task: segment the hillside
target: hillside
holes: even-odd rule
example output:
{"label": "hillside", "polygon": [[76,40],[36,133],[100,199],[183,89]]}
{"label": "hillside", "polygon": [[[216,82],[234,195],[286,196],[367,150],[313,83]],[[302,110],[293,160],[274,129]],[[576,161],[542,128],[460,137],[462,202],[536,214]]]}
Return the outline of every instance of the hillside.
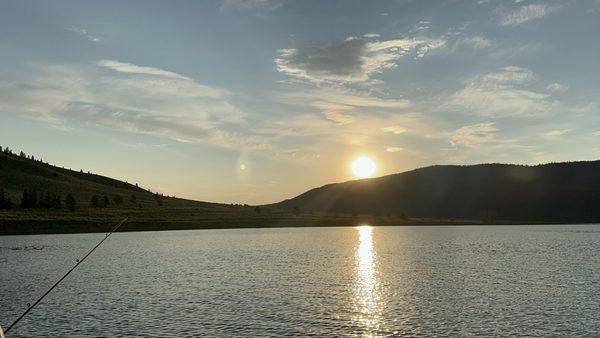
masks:
{"label": "hillside", "polygon": [[[290,210],[280,210],[267,207],[201,202],[159,195],[132,184],[103,176],[59,167],[34,159],[23,154],[17,155],[6,149],[0,152],[0,235],[17,234],[90,232],[104,232],[115,223],[125,217],[129,219],[120,231],[239,228],[256,227],[309,226],[329,226],[352,225],[361,222],[370,222],[382,225],[389,224],[400,224],[406,221],[392,218],[376,219],[369,215],[335,214],[301,212]],[[416,223],[436,223],[435,220],[415,220]],[[26,194],[29,203],[22,203]],[[73,205],[67,204],[70,195]]]}
{"label": "hillside", "polygon": [[34,191],[39,199],[43,199],[46,194],[57,195],[63,198],[69,194],[73,195],[76,203],[76,208],[84,208],[89,206],[94,196],[101,198],[105,196],[109,199],[109,203],[114,203],[115,198],[124,205],[131,204],[136,207],[154,207],[160,204],[183,205],[196,205],[203,202],[192,201],[158,195],[136,185],[99,175],[58,167],[23,155],[18,155],[3,151],[0,155],[0,187],[4,190],[5,196],[18,205],[22,198],[24,190]]}
{"label": "hillside", "polygon": [[[134,184],[103,176],[60,167],[7,151],[0,151],[0,235],[14,234],[86,232],[104,232],[113,224],[124,217],[130,218],[121,231],[301,226],[349,226],[358,224],[389,225],[473,224],[492,223],[589,222],[600,221],[600,161],[589,162],[557,163],[530,167],[526,166],[491,164],[468,166],[435,166],[382,177],[327,185],[307,192],[295,198],[271,205],[255,206],[201,202],[159,195]],[[22,203],[26,194],[32,201]]]}
{"label": "hillside", "polygon": [[433,166],[377,178],[359,180],[327,185],[311,190],[296,197],[269,206],[278,208],[325,212],[347,212],[380,215],[396,215],[409,218],[415,217],[481,219],[487,222],[501,221],[570,222],[583,222],[600,221],[600,161],[556,163],[534,166],[527,166],[500,164],[487,164],[467,166]]}

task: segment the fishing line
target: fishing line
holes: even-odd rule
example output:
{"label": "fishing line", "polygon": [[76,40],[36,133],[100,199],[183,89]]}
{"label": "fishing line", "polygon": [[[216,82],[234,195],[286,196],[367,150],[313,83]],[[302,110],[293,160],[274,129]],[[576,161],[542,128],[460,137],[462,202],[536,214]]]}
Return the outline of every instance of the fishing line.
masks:
{"label": "fishing line", "polygon": [[[29,308],[9,326],[7,328],[3,333],[7,333],[37,305],[57,286],[72,272],[89,256],[124,223],[128,220],[125,218],[115,225],[96,246],[93,247],[85,256],[80,259],[78,259],[76,264],[65,274],[51,287],[35,302],[31,305],[27,304]],[[0,337],[2,337],[2,330],[0,327]]]}

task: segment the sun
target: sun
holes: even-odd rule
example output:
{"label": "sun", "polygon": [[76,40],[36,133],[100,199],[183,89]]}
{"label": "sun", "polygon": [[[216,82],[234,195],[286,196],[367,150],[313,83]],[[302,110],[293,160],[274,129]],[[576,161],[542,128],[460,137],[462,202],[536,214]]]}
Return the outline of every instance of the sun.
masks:
{"label": "sun", "polygon": [[353,161],[351,166],[354,176],[358,178],[367,178],[372,176],[376,170],[376,166],[375,162],[371,159],[365,156],[361,156]]}

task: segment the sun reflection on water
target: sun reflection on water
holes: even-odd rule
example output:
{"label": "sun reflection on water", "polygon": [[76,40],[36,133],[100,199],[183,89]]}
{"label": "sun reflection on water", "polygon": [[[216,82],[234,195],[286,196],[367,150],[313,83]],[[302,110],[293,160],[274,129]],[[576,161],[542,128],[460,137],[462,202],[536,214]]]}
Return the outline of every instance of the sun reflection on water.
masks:
{"label": "sun reflection on water", "polygon": [[381,313],[381,303],[377,279],[375,258],[372,236],[373,227],[366,225],[355,227],[359,234],[359,241],[356,250],[356,262],[357,276],[355,291],[355,305],[357,312],[357,320],[364,328],[367,332],[371,332],[377,329],[379,325]]}

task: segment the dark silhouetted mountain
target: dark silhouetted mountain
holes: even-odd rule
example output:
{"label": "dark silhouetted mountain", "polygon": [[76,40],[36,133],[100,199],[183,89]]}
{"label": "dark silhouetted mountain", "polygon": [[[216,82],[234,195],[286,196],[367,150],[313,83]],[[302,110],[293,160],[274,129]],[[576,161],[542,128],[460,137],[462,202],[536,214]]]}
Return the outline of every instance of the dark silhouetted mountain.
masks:
{"label": "dark silhouetted mountain", "polygon": [[313,211],[381,215],[393,215],[419,218],[480,219],[489,222],[507,220],[545,222],[583,222],[600,221],[600,161],[555,163],[533,166],[498,164],[486,164],[467,166],[454,166],[448,165],[432,166],[377,178],[358,180],[326,185],[309,191],[293,198],[270,206],[290,210],[297,208],[303,211]]}

